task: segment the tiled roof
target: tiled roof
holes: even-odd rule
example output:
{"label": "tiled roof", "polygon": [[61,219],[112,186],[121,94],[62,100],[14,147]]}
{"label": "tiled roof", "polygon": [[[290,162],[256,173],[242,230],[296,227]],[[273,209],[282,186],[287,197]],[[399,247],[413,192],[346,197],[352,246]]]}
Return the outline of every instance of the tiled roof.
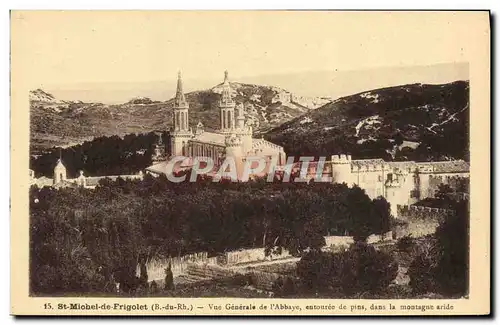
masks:
{"label": "tiled roof", "polygon": [[252,141],[252,148],[255,149],[271,148],[278,149],[282,149],[282,147],[266,140],[262,138],[260,139],[253,138]]}
{"label": "tiled roof", "polygon": [[71,187],[73,188],[79,186],[73,182],[66,180],[58,183],[53,186],[55,188],[62,188]]}
{"label": "tiled roof", "polygon": [[108,178],[109,179],[112,181],[116,181],[118,178],[127,179],[137,179],[141,177],[140,175],[119,175],[115,176],[102,176],[90,177],[86,177],[86,186],[97,186],[100,180]]}
{"label": "tiled roof", "polygon": [[169,166],[167,170],[168,161],[163,161],[153,165],[146,168],[146,171],[153,173],[157,175],[163,174],[167,175],[167,171],[171,172],[172,170],[175,171],[179,171],[184,169],[187,167],[192,167],[193,163],[193,159],[188,157],[181,162],[177,163],[173,166]]}
{"label": "tiled roof", "polygon": [[226,135],[225,134],[210,132],[206,131],[200,134],[199,134],[192,138],[192,141],[194,141],[211,144],[219,145],[224,146],[225,144],[225,139]]}
{"label": "tiled roof", "polygon": [[364,159],[360,160],[352,160],[351,162],[351,166],[355,166],[359,167],[377,165],[382,165],[386,163],[383,159]]}
{"label": "tiled roof", "polygon": [[417,167],[417,163],[413,161],[394,161],[390,162],[386,162],[386,164],[393,168],[405,169],[410,167],[413,168]]}
{"label": "tiled roof", "polygon": [[165,174],[167,169],[167,161],[163,161],[161,162],[160,162],[151,166],[147,167],[146,170],[155,174]]}
{"label": "tiled roof", "polygon": [[455,161],[449,161],[429,162],[417,163],[417,166],[422,167],[432,167],[435,173],[458,173],[469,172],[470,166],[468,162],[461,160],[457,160]]}
{"label": "tiled roof", "polygon": [[53,182],[53,180],[54,179],[43,176],[35,180],[37,186],[40,187],[48,186],[52,186]]}

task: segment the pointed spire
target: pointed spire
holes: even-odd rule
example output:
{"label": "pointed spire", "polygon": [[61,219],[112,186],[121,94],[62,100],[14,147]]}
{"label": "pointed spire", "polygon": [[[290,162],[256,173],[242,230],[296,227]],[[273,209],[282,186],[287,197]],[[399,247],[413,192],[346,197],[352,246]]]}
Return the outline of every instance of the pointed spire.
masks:
{"label": "pointed spire", "polygon": [[174,107],[183,108],[188,106],[184,95],[183,90],[182,76],[180,70],[178,73],[178,77],[176,95],[174,105]]}
{"label": "pointed spire", "polygon": [[221,99],[221,105],[224,106],[233,106],[234,102],[232,98],[232,91],[228,76],[228,72],[226,69],[225,74],[225,76],[222,90]]}

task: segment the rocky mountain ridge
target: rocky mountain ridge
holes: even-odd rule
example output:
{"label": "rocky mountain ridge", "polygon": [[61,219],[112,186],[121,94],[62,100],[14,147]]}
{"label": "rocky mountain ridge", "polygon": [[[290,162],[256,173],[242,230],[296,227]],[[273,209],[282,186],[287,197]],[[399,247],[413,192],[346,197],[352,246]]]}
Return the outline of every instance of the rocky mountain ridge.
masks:
{"label": "rocky mountain ridge", "polygon": [[[100,136],[123,135],[131,133],[142,133],[159,130],[168,130],[172,125],[171,115],[172,111],[173,99],[163,102],[144,97],[136,97],[122,104],[85,103],[81,101],[67,101],[59,100],[52,95],[40,89],[30,91],[31,129],[31,147],[33,151],[41,151],[54,146],[66,146]],[[282,88],[232,82],[235,101],[244,105],[246,114],[253,123],[255,133],[263,133],[283,123],[310,111],[315,108],[321,103],[328,102],[325,98],[307,99],[311,102],[299,99],[293,100],[293,95]],[[218,129],[220,122],[217,103],[220,97],[220,84],[210,89],[186,93],[186,98],[190,105],[190,123],[193,129],[200,120],[207,129]]]}

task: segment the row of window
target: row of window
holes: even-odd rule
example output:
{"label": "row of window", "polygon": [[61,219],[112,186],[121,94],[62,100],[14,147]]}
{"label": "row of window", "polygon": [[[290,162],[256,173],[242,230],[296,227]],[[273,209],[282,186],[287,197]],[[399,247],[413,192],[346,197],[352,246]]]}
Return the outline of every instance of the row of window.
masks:
{"label": "row of window", "polygon": [[174,119],[175,117],[174,123],[176,131],[177,130],[187,130],[188,128],[188,113],[186,112],[175,112]]}

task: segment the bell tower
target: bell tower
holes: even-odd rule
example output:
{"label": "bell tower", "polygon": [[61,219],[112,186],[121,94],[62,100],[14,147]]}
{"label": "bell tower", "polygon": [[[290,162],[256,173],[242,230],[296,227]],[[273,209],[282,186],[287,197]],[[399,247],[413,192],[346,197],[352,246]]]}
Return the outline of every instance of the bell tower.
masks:
{"label": "bell tower", "polygon": [[179,72],[178,75],[176,95],[174,100],[173,113],[173,131],[171,135],[171,156],[188,156],[188,140],[192,137],[192,133],[189,127],[189,105],[183,92],[183,86],[181,72]]}
{"label": "bell tower", "polygon": [[54,174],[53,183],[54,185],[67,180],[67,173],[66,168],[62,162],[62,160],[63,159],[59,158],[56,165],[54,169]]}
{"label": "bell tower", "polygon": [[225,71],[225,76],[224,81],[222,85],[222,89],[221,98],[219,102],[221,128],[221,132],[228,133],[232,132],[235,128],[235,117],[234,110],[236,105],[232,97],[232,91],[229,80],[228,75],[228,71]]}

